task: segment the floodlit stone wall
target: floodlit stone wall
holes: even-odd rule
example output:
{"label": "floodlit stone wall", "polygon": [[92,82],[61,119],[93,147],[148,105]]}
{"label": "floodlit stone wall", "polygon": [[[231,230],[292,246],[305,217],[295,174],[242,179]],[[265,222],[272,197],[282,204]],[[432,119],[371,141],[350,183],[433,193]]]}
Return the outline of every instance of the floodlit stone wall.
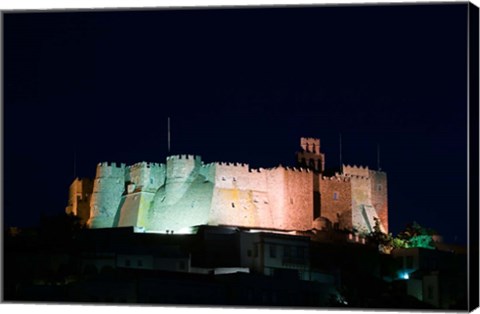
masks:
{"label": "floodlit stone wall", "polygon": [[340,229],[352,229],[352,194],[350,178],[340,175],[330,177],[320,176],[319,181],[321,202],[321,217],[327,218],[332,224],[332,225],[337,224]]}
{"label": "floodlit stone wall", "polygon": [[368,167],[365,167],[353,165],[354,166],[347,165],[343,165],[342,173],[346,175],[364,177],[369,177],[370,172]]}
{"label": "floodlit stone wall", "polygon": [[267,171],[263,170],[265,173],[267,180],[268,189],[266,194],[269,197],[263,198],[258,198],[259,205],[269,209],[269,212],[272,218],[272,228],[281,229],[285,228],[285,220],[286,214],[285,205],[286,193],[284,188],[285,184],[285,177],[283,168],[279,167],[273,168]]}
{"label": "floodlit stone wall", "polygon": [[101,163],[97,165],[96,173],[96,177],[94,181],[93,192],[90,204],[90,218],[88,222],[88,225],[93,228],[103,228],[114,227],[114,221],[119,209],[121,198],[125,188],[125,164],[118,165],[115,163]]}
{"label": "floodlit stone wall", "polygon": [[155,192],[157,191],[159,187],[165,184],[165,175],[166,173],[164,164],[154,163],[141,162],[128,167],[125,176],[125,182],[128,184],[133,184],[132,189],[137,190]]}
{"label": "floodlit stone wall", "polygon": [[313,172],[307,169],[289,168],[282,168],[284,172],[284,208],[283,227],[288,230],[308,230],[312,228],[313,216],[313,190],[312,188]]}
{"label": "floodlit stone wall", "polygon": [[352,224],[358,231],[368,232],[372,230],[374,223],[370,218],[373,211],[373,216],[380,219],[381,227],[384,232],[388,232],[388,209],[387,186],[387,180],[385,172],[369,170],[368,167],[348,166],[343,166],[343,174],[350,178],[352,194]]}
{"label": "floodlit stone wall", "polygon": [[387,180],[387,176],[385,172],[378,171],[374,171],[370,170],[371,186],[371,201],[377,213],[385,232],[388,232],[388,197]]}
{"label": "floodlit stone wall", "polygon": [[86,178],[76,178],[70,186],[69,191],[69,200],[68,205],[66,208],[66,214],[72,214],[80,218],[82,223],[86,223],[90,217],[90,202],[93,189],[93,183],[90,179]]}
{"label": "floodlit stone wall", "polygon": [[[371,222],[364,220],[377,216],[381,219],[384,230],[388,227],[387,181],[385,172],[372,171],[365,167],[343,166],[342,173],[331,177],[324,177],[320,171],[323,166],[314,169],[281,167],[252,169],[248,164],[217,162],[204,164],[199,156],[189,155],[168,156],[165,164],[141,162],[127,167],[123,164],[99,163],[90,198],[86,218],[91,228],[100,228],[130,226],[143,227],[148,232],[183,232],[196,225],[226,225],[287,230],[310,230],[316,218],[328,220],[342,229],[356,228],[363,231]],[[320,152],[320,141],[316,139],[302,138],[302,154],[311,154],[321,164],[325,157]],[[65,211],[81,216],[77,199],[72,196],[82,188],[81,184],[75,181],[71,186],[69,204]]]}
{"label": "floodlit stone wall", "polygon": [[271,213],[270,197],[268,194],[267,171],[263,169],[250,169],[248,165],[244,164],[230,163],[215,163],[215,186],[212,199],[211,213],[209,223],[220,225],[237,225],[250,227],[267,226],[272,229],[273,223]]}
{"label": "floodlit stone wall", "polygon": [[366,221],[366,218],[364,212],[364,206],[371,206],[371,191],[370,180],[368,177],[354,176],[350,177],[352,196],[352,223],[354,228],[361,232],[370,232],[369,227]]}
{"label": "floodlit stone wall", "polygon": [[145,220],[145,225],[140,226],[149,230],[161,232],[178,232],[191,226],[207,224],[211,207],[214,184],[205,175],[208,171],[201,170],[203,165],[199,156],[188,155],[168,156],[166,167],[166,178],[165,185],[160,187],[153,198]]}

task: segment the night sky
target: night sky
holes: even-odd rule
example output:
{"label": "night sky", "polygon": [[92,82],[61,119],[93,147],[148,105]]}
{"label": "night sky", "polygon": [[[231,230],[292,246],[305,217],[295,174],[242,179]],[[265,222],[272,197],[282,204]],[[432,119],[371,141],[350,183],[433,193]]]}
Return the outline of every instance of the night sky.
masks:
{"label": "night sky", "polygon": [[63,213],[68,199],[68,188],[74,177],[74,158],[76,154],[76,176],[94,178],[97,162],[112,161],[130,164],[141,161],[164,162],[167,155],[167,116],[171,117],[172,153],[200,154],[205,162],[222,161],[245,162],[254,167],[294,165],[300,137],[320,137],[327,168],[339,167],[339,136],[341,132],[343,162],[377,168],[377,144],[380,148],[380,166],[388,174],[390,231],[396,234],[414,220],[441,233],[447,242],[466,243],[467,197],[467,7],[465,3],[452,5],[353,6],[285,8],[110,11],[31,13],[4,14],[4,131],[4,219],[6,226],[29,226],[37,224],[41,214]]}

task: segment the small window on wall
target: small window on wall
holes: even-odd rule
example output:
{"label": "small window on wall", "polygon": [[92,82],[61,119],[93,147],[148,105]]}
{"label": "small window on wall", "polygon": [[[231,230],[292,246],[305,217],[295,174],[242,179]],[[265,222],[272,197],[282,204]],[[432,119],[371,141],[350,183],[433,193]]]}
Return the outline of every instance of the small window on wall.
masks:
{"label": "small window on wall", "polygon": [[338,192],[334,192],[333,195],[333,200],[338,200],[339,198],[339,193]]}
{"label": "small window on wall", "polygon": [[383,185],[379,184],[377,186],[377,191],[381,191],[382,190],[382,186]]}

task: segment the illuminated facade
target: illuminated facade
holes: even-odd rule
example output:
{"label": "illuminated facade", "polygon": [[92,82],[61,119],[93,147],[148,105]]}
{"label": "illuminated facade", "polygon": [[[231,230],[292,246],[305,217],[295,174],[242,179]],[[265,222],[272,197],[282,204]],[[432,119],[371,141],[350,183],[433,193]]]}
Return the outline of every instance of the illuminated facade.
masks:
{"label": "illuminated facade", "polygon": [[[199,156],[187,155],[168,156],[165,164],[143,162],[129,166],[105,163],[98,164],[90,198],[89,217],[81,216],[90,228],[103,228],[133,226],[148,232],[175,233],[188,233],[192,227],[200,225],[222,225],[239,226],[260,229],[272,229],[286,231],[302,231],[325,228],[329,226],[344,229],[355,229],[361,232],[372,231],[375,217],[379,218],[383,231],[388,232],[387,178],[384,172],[370,170],[366,167],[342,166],[341,171],[332,176],[324,176],[325,155],[320,152],[320,140],[311,138],[301,138],[301,150],[297,154],[298,168],[282,167],[252,169],[246,164],[217,162],[204,164]],[[70,202],[67,211],[76,214],[75,204]]]}
{"label": "illuminated facade", "polygon": [[88,221],[90,214],[90,206],[91,196],[93,188],[93,183],[89,178],[80,179],[76,178],[70,186],[69,193],[69,200],[68,205],[66,208],[66,214],[72,214],[80,218],[84,222]]}

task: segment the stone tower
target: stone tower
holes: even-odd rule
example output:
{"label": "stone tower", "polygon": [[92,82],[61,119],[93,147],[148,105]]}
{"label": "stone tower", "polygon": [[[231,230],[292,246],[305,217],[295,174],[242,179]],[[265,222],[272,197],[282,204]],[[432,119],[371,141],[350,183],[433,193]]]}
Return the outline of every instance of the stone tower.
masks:
{"label": "stone tower", "polygon": [[302,168],[306,168],[313,171],[312,181],[311,185],[313,193],[313,219],[321,218],[321,210],[320,212],[321,202],[319,180],[320,174],[324,172],[325,166],[325,155],[320,152],[320,139],[314,138],[303,138],[303,136],[300,140],[300,150],[296,153],[297,165]]}
{"label": "stone tower", "polygon": [[120,207],[114,221],[114,226],[125,227],[123,226],[145,227],[148,223],[148,212],[150,208],[150,204],[158,189],[165,184],[165,165],[157,163],[141,162],[130,166],[126,167],[125,176],[125,184],[126,188],[122,196],[120,203]]}
{"label": "stone tower", "polygon": [[300,143],[301,148],[299,152],[297,152],[297,165],[303,168],[307,168],[317,173],[322,173],[325,168],[325,155],[320,152],[320,140],[315,138],[301,138]]}
{"label": "stone tower", "polygon": [[114,220],[118,210],[122,195],[125,189],[125,163],[118,166],[114,163],[109,164],[105,162],[97,165],[96,173],[90,205],[90,218],[88,222],[89,227],[94,228],[108,228],[114,226]]}
{"label": "stone tower", "polygon": [[75,179],[70,186],[69,191],[69,200],[66,209],[66,214],[72,214],[80,218],[82,224],[86,224],[90,217],[90,203],[91,197],[93,190],[93,183],[90,179],[86,178],[75,178]]}

